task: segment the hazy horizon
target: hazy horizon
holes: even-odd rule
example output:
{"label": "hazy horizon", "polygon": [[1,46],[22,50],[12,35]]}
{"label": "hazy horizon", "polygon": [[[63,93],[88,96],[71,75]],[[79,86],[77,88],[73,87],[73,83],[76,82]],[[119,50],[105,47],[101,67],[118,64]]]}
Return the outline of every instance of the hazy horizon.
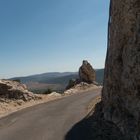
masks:
{"label": "hazy horizon", "polygon": [[102,0],[95,1],[89,0],[72,0],[68,1],[62,0],[56,1],[58,0],[26,0],[22,1],[16,0],[11,1],[9,0],[0,0],[0,14],[1,22],[0,31],[0,44],[1,48],[0,55],[0,60],[1,65],[0,74],[0,78],[8,78],[21,76],[25,76],[44,73],[49,72],[76,72],[84,59],[89,61],[93,66],[96,69],[104,68],[104,63],[106,55],[107,43],[107,32],[108,14],[109,0],[102,1]]}

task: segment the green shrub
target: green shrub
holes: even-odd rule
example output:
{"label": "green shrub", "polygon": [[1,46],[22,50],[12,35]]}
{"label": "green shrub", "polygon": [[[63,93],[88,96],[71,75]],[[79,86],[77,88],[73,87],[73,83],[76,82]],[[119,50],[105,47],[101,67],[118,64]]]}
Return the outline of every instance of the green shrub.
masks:
{"label": "green shrub", "polygon": [[48,94],[52,93],[52,90],[51,89],[47,89],[44,93],[43,91],[43,94]]}
{"label": "green shrub", "polygon": [[21,80],[19,79],[14,79],[13,81],[21,83]]}
{"label": "green shrub", "polygon": [[66,88],[66,90],[67,90],[71,88],[80,83],[80,80],[78,79],[70,79],[68,84]]}

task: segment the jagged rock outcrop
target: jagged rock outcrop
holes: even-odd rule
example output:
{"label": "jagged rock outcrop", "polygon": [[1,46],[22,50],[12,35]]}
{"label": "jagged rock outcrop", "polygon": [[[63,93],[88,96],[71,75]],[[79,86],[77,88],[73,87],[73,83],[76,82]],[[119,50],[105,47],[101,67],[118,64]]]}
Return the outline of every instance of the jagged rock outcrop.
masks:
{"label": "jagged rock outcrop", "polygon": [[79,75],[81,83],[82,82],[90,83],[89,84],[94,82],[96,78],[95,70],[93,68],[90,64],[90,63],[87,62],[89,61],[84,60],[82,65],[79,70]]}
{"label": "jagged rock outcrop", "polygon": [[78,84],[83,83],[92,84],[96,84],[94,85],[99,86],[99,85],[96,81],[95,83],[96,78],[95,75],[96,77],[95,71],[88,61],[84,60],[82,65],[79,69],[79,78],[77,79],[73,79],[69,80],[69,82],[66,88],[66,90],[70,89],[77,85]]}
{"label": "jagged rock outcrop", "polygon": [[24,101],[28,101],[34,99],[32,100],[36,99],[40,99],[40,97],[37,97],[39,96],[33,94],[32,92],[28,91],[27,87],[26,86],[26,85],[20,83],[15,81],[5,80],[0,80],[0,98],[9,99],[14,99],[18,100],[19,99]]}
{"label": "jagged rock outcrop", "polygon": [[108,42],[108,49],[106,61],[105,75],[104,82],[104,86],[102,96],[102,114],[104,119],[113,123],[118,127],[127,140],[140,140],[140,0],[111,0],[110,9],[109,29]]}

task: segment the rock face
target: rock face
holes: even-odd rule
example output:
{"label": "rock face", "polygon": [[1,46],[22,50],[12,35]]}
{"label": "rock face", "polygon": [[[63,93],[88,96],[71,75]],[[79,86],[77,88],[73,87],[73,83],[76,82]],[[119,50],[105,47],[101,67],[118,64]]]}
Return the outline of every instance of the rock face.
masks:
{"label": "rock face", "polygon": [[102,109],[100,109],[102,115],[105,120],[111,122],[117,126],[120,130],[127,140],[140,140],[140,0],[111,0],[110,9],[109,29],[108,42],[108,49],[106,63],[104,83],[104,86],[102,94]]}
{"label": "rock face", "polygon": [[15,81],[5,80],[0,80],[0,98],[11,99],[20,99],[24,101],[28,101],[34,99],[38,99],[39,97],[35,95],[31,92],[28,91],[26,86],[20,83]]}
{"label": "rock face", "polygon": [[90,83],[89,84],[94,82],[96,78],[95,74],[96,76],[95,71],[92,67],[88,62],[89,61],[84,60],[82,65],[79,70],[79,75],[81,83],[82,82]]}

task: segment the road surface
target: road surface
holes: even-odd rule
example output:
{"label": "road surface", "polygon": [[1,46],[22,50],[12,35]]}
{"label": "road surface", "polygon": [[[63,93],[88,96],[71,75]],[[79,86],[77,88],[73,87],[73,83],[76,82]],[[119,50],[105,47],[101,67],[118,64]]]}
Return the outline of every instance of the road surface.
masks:
{"label": "road surface", "polygon": [[100,89],[92,91],[89,92],[72,95],[67,97],[46,103],[38,105],[28,108],[22,110],[14,113],[4,118],[0,119],[0,140],[64,140],[64,138],[67,133],[75,123],[79,122],[80,120],[84,118],[87,112],[86,108],[90,101],[98,95],[100,94]]}

